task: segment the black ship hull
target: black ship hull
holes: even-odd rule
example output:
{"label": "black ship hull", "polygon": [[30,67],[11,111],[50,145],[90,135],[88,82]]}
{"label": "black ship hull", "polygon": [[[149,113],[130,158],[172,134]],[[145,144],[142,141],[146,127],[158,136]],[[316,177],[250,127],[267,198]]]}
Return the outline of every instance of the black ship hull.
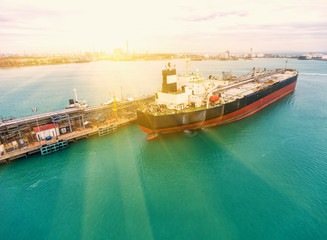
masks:
{"label": "black ship hull", "polygon": [[255,113],[265,107],[290,93],[295,90],[298,75],[297,75],[279,82],[277,82],[261,90],[228,103],[214,107],[191,111],[156,116],[150,113],[145,113],[141,111],[137,111],[137,120],[140,127],[145,133],[149,133],[170,132],[207,127],[225,124],[241,119]]}

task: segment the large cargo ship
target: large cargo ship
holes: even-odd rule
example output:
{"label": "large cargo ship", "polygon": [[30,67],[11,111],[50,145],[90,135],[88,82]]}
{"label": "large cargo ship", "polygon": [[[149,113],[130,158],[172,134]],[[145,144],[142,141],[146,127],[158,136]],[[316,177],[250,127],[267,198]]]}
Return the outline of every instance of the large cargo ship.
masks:
{"label": "large cargo ship", "polygon": [[176,74],[176,68],[169,64],[162,72],[163,80],[162,85],[162,89],[155,93],[155,102],[144,105],[137,111],[137,120],[140,127],[145,133],[153,134],[171,132],[215,126],[230,123],[241,119],[253,114],[295,90],[298,75],[297,71],[292,69],[260,70],[253,69],[249,74],[237,77],[232,76],[231,73],[223,73],[223,77],[211,76],[207,78],[203,78],[200,73],[190,74],[186,70],[186,73],[178,76]]}

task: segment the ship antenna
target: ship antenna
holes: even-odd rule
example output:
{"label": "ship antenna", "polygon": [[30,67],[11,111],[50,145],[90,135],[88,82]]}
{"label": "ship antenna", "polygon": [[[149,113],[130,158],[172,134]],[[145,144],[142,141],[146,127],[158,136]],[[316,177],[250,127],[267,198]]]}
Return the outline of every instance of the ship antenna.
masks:
{"label": "ship antenna", "polygon": [[77,91],[75,87],[73,90],[75,98],[75,102],[78,102]]}

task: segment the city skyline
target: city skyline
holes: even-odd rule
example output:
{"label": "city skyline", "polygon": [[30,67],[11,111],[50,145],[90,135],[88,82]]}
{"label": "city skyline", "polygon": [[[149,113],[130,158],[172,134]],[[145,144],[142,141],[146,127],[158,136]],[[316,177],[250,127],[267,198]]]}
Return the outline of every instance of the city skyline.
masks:
{"label": "city skyline", "polygon": [[126,39],[129,41],[129,52],[144,52],[148,50],[152,52],[222,52],[228,49],[232,52],[247,52],[251,47],[256,52],[321,52],[326,51],[325,43],[327,39],[327,21],[324,17],[327,7],[327,3],[321,0],[313,1],[275,1],[267,2],[251,0],[247,1],[238,0],[227,3],[223,2],[204,1],[200,3],[196,1],[181,1],[177,3],[170,0],[161,3],[145,0],[135,2],[131,1],[116,2],[96,0],[91,2],[67,1],[59,0],[54,3],[47,0],[43,1],[1,0],[0,29],[0,52],[31,53],[45,53],[89,51],[94,49],[112,51],[116,48],[125,48]]}

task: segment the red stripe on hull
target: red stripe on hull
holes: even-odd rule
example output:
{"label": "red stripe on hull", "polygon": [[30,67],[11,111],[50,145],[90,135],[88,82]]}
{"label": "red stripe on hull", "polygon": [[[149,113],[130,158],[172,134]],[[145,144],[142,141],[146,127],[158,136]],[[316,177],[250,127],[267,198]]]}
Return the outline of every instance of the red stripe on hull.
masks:
{"label": "red stripe on hull", "polygon": [[188,129],[194,129],[202,127],[209,127],[226,124],[242,119],[255,113],[269,105],[274,102],[282,98],[288,94],[294,91],[296,86],[296,82],[295,82],[283,88],[247,106],[243,108],[229,114],[216,118],[202,122],[180,126],[162,129],[152,130],[139,125],[142,131],[146,133],[163,132],[173,132],[180,131]]}

